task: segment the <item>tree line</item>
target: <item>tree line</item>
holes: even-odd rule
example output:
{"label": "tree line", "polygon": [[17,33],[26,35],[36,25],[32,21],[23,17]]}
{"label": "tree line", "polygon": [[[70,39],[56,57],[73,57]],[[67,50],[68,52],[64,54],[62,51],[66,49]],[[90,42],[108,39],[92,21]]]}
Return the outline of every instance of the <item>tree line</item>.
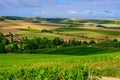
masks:
{"label": "tree line", "polygon": [[[42,49],[58,48],[65,47],[77,46],[84,45],[90,45],[95,44],[95,46],[101,47],[116,48],[120,48],[120,41],[119,41],[116,39],[112,40],[112,41],[110,40],[106,42],[98,43],[97,43],[93,40],[88,41],[90,42],[84,41],[82,41],[74,39],[68,40],[66,41],[58,37],[55,37],[55,38],[51,40],[45,37],[41,38],[42,37],[36,37],[32,39],[28,39],[27,37],[19,39],[21,40],[17,42],[15,42],[13,37],[14,37],[12,33],[9,33],[9,35],[3,35],[1,32],[0,34],[0,53],[15,52],[15,53],[18,52],[22,53],[23,52],[27,53],[31,53],[31,50],[34,54],[35,51]],[[10,39],[12,40],[9,40],[4,37],[8,36],[12,37]]]}
{"label": "tree line", "polygon": [[[21,40],[17,42],[15,42],[15,41],[13,37],[14,37],[12,33],[6,34],[8,35],[2,35],[4,34],[0,33],[0,53],[13,52],[20,52],[24,51],[28,52],[26,51],[31,51],[31,50],[33,51],[39,49],[54,48],[66,47],[73,46],[78,46],[86,44],[92,44],[97,43],[93,40],[92,39],[89,43],[86,41],[81,41],[74,39],[66,41],[58,37],[53,38],[55,39],[49,40],[49,39],[45,37],[41,38],[42,37],[36,37],[32,39],[28,39],[27,37],[19,39]],[[9,36],[10,38],[10,40],[9,40],[4,37],[8,36],[7,37]]]}

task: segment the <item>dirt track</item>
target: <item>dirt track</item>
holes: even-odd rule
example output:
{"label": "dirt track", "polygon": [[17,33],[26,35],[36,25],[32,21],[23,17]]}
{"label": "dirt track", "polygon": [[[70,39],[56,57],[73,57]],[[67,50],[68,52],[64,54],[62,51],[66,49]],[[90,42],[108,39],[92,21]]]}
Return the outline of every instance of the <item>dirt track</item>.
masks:
{"label": "dirt track", "polygon": [[120,78],[116,78],[110,77],[101,77],[103,78],[99,80],[120,80]]}

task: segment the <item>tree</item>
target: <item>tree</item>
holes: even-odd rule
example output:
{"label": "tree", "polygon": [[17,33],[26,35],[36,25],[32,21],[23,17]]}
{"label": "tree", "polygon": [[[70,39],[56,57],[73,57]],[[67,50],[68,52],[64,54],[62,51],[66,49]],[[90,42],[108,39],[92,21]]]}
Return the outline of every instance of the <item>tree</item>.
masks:
{"label": "tree", "polygon": [[10,31],[9,34],[11,37],[11,42],[13,42],[13,35]]}
{"label": "tree", "polygon": [[52,45],[54,46],[58,46],[63,44],[65,42],[63,40],[58,37],[55,37],[52,41]]}
{"label": "tree", "polygon": [[[36,45],[34,41],[35,40],[28,40],[26,44],[26,49],[32,50],[37,49],[38,49],[38,46],[39,44]],[[22,40],[21,42],[21,51],[22,49]]]}
{"label": "tree", "polygon": [[6,43],[4,36],[1,32],[0,35],[0,53],[6,53],[5,45]]}
{"label": "tree", "polygon": [[88,44],[88,42],[87,41],[83,41],[83,44]]}
{"label": "tree", "polygon": [[52,41],[50,40],[48,40],[46,44],[46,48],[51,48],[52,46]]}
{"label": "tree", "polygon": [[28,30],[29,29],[32,27],[28,26]]}
{"label": "tree", "polygon": [[97,43],[93,40],[92,40],[88,43],[90,44],[94,44]]}
{"label": "tree", "polygon": [[4,36],[1,32],[0,35],[0,44],[4,38]]}
{"label": "tree", "polygon": [[27,35],[25,38],[26,43],[28,40]]}
{"label": "tree", "polygon": [[117,39],[113,39],[113,42],[118,42],[118,40]]}
{"label": "tree", "polygon": [[0,18],[0,22],[1,21],[5,20],[5,17],[1,16]]}
{"label": "tree", "polygon": [[18,48],[18,46],[15,42],[12,47],[13,51],[16,52],[17,52]]}
{"label": "tree", "polygon": [[48,32],[48,30],[46,29],[42,29],[41,32]]}
{"label": "tree", "polygon": [[100,25],[96,25],[96,27],[106,28],[106,26]]}
{"label": "tree", "polygon": [[77,46],[81,45],[81,41],[77,41],[77,39],[74,43],[75,46]]}
{"label": "tree", "polygon": [[8,45],[9,44],[9,40],[4,38],[2,41],[3,44]]}
{"label": "tree", "polygon": [[0,44],[0,53],[6,53],[5,45],[1,43]]}
{"label": "tree", "polygon": [[68,47],[67,41],[66,43],[65,41],[62,45],[62,47]]}

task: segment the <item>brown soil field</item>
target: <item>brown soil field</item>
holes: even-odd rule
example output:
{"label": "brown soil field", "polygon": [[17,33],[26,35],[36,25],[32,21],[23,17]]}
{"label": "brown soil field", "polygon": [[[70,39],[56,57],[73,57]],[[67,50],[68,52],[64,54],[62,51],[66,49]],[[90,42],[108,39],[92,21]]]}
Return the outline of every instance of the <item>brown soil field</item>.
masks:
{"label": "brown soil field", "polygon": [[31,29],[36,29],[41,30],[42,29],[46,29],[51,30],[49,29],[54,29],[57,27],[53,26],[54,27],[50,26],[39,25],[35,25],[34,23],[25,22],[21,21],[16,21],[8,20],[4,21],[0,21],[0,32],[3,32],[1,33],[6,34],[10,32],[15,34],[19,34],[28,33],[25,31],[17,30],[21,28],[26,28],[26,30],[29,26]]}

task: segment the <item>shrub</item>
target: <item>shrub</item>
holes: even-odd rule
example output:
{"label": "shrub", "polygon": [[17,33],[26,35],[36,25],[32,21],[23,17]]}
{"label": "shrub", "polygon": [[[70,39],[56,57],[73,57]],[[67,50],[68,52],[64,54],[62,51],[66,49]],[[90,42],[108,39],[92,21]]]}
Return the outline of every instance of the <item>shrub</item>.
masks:
{"label": "shrub", "polygon": [[88,42],[87,41],[83,41],[83,44],[88,44]]}
{"label": "shrub", "polygon": [[93,40],[92,40],[88,43],[90,44],[94,44],[97,43]]}
{"label": "shrub", "polygon": [[100,25],[96,25],[96,27],[106,28],[106,26]]}
{"label": "shrub", "polygon": [[118,42],[118,40],[117,39],[113,39],[113,42]]}
{"label": "shrub", "polygon": [[47,30],[48,33],[53,33],[53,31],[51,30]]}
{"label": "shrub", "polygon": [[1,43],[0,44],[0,53],[6,53],[5,45]]}
{"label": "shrub", "polygon": [[44,29],[42,29],[41,32],[48,32],[48,30]]}

